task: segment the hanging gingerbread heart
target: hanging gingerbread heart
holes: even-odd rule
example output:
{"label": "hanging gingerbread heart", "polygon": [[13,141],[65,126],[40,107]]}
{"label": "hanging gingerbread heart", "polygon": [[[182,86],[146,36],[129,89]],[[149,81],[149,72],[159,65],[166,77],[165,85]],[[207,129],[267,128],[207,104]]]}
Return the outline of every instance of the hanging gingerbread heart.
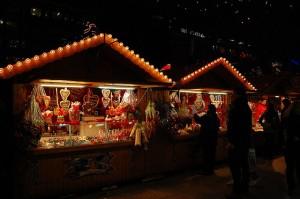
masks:
{"label": "hanging gingerbread heart", "polygon": [[60,94],[62,98],[63,102],[65,100],[67,100],[67,98],[68,98],[70,94],[70,90],[69,90],[66,88],[60,90]]}
{"label": "hanging gingerbread heart", "polygon": [[107,108],[110,103],[110,98],[106,98],[102,97],[102,104],[104,108]]}
{"label": "hanging gingerbread heart", "polygon": [[60,101],[60,106],[64,109],[65,113],[68,113],[69,108],[71,103],[70,102],[69,100],[63,100],[65,101]]}
{"label": "hanging gingerbread heart", "polygon": [[92,96],[85,95],[83,98],[83,102],[89,102],[92,106],[96,107],[97,106],[99,101],[99,97],[98,96],[93,94],[92,92],[91,95]]}
{"label": "hanging gingerbread heart", "polygon": [[83,111],[85,115],[93,115],[95,107],[94,109],[94,107],[91,103],[87,102],[85,102],[82,106]]}
{"label": "hanging gingerbread heart", "polygon": [[104,98],[109,98],[111,91],[108,89],[102,89],[102,94]]}

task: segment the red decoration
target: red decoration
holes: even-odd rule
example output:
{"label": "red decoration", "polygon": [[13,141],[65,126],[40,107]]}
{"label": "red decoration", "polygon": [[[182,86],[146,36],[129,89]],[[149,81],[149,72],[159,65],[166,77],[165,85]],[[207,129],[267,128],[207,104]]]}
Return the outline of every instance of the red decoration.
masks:
{"label": "red decoration", "polygon": [[171,64],[167,64],[163,66],[160,70],[160,71],[164,71],[172,69],[171,68]]}

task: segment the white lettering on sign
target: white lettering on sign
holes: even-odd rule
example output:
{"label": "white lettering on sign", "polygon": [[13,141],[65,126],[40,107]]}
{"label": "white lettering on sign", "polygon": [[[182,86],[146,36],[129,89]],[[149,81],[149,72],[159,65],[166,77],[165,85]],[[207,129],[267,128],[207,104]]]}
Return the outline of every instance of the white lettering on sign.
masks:
{"label": "white lettering on sign", "polygon": [[202,38],[205,38],[205,35],[202,33],[195,31],[192,30],[188,31],[187,29],[183,28],[181,28],[180,31],[182,33],[191,35]]}

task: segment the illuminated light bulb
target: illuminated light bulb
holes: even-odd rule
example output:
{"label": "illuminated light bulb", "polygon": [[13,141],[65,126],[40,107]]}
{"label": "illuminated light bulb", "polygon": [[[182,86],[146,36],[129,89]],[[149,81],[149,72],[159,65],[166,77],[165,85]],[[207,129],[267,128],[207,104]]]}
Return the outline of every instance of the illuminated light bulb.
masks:
{"label": "illuminated light bulb", "polygon": [[63,50],[62,46],[61,48],[60,46],[57,50],[59,51],[57,52],[62,52]]}
{"label": "illuminated light bulb", "polygon": [[155,71],[158,72],[159,71],[156,67]]}
{"label": "illuminated light bulb", "polygon": [[186,80],[186,77],[184,77],[183,80]]}
{"label": "illuminated light bulb", "polygon": [[4,69],[2,68],[0,68],[0,75],[3,76],[4,76]]}
{"label": "illuminated light bulb", "polygon": [[50,54],[54,55],[52,54],[55,54],[55,51],[53,50],[51,50],[50,53]]}
{"label": "illuminated light bulb", "polygon": [[9,64],[8,66],[7,64],[7,68],[10,73],[13,69],[13,65]]}
{"label": "illuminated light bulb", "polygon": [[112,35],[110,34],[107,35],[108,38],[112,38]]}
{"label": "illuminated light bulb", "polygon": [[191,78],[190,74],[189,76],[188,74],[187,78]]}
{"label": "illuminated light bulb", "polygon": [[46,58],[48,56],[46,52],[45,51],[42,55],[42,58]]}
{"label": "illuminated light bulb", "polygon": [[167,80],[170,82],[172,82],[172,79],[170,78]]}
{"label": "illuminated light bulb", "polygon": [[150,65],[151,68],[154,69],[154,65]]}
{"label": "illuminated light bulb", "polygon": [[84,45],[84,40],[80,40],[79,44],[80,42],[80,45]]}
{"label": "illuminated light bulb", "polygon": [[144,58],[139,59],[143,62],[144,62]]}
{"label": "illuminated light bulb", "polygon": [[134,51],[132,50],[129,52],[132,54],[134,54]]}
{"label": "illuminated light bulb", "polygon": [[149,66],[151,64],[148,62],[148,61],[144,63]]}
{"label": "illuminated light bulb", "polygon": [[126,45],[125,50],[127,50],[128,52],[129,48],[128,45],[127,47]]}
{"label": "illuminated light bulb", "polygon": [[86,41],[88,43],[90,43],[91,42],[91,38],[87,38]]}
{"label": "illuminated light bulb", "polygon": [[161,72],[158,74],[163,75],[163,73]]}
{"label": "illuminated light bulb", "polygon": [[27,64],[31,62],[31,59],[27,58],[25,61],[26,64],[27,62]]}
{"label": "illuminated light bulb", "polygon": [[98,38],[97,34],[96,36],[95,34],[92,38],[95,40]]}
{"label": "illuminated light bulb", "polygon": [[33,59],[36,61],[39,60],[39,56],[37,55],[35,55]]}
{"label": "illuminated light bulb", "polygon": [[123,43],[121,42],[120,41],[119,46],[123,46]]}
{"label": "illuminated light bulb", "polygon": [[71,47],[68,43],[65,47],[68,51]]}
{"label": "illuminated light bulb", "polygon": [[139,58],[139,54],[134,55],[138,58]]}
{"label": "illuminated light bulb", "polygon": [[78,42],[73,42],[72,46],[74,47],[78,46]]}
{"label": "illuminated light bulb", "polygon": [[104,37],[104,34],[102,33],[99,34],[100,37]]}
{"label": "illuminated light bulb", "polygon": [[22,66],[22,62],[20,61],[19,60],[16,64],[17,67],[21,67]]}
{"label": "illuminated light bulb", "polygon": [[166,79],[168,79],[168,76],[166,75],[163,77]]}

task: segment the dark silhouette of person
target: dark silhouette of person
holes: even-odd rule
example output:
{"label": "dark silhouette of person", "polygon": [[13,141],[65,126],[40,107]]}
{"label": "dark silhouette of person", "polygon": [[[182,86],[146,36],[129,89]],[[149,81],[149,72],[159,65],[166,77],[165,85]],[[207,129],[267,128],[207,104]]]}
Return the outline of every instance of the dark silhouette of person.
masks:
{"label": "dark silhouette of person", "polygon": [[286,146],[287,132],[288,122],[288,118],[290,111],[291,107],[291,101],[288,99],[286,98],[282,101],[283,107],[281,111],[280,124],[280,131],[279,138],[281,150],[283,147],[284,151]]}
{"label": "dark silhouette of person", "polygon": [[204,115],[200,117],[196,114],[194,114],[194,119],[196,123],[201,124],[200,135],[200,139],[201,145],[203,152],[203,171],[200,173],[206,175],[210,175],[214,174],[215,159],[216,155],[216,150],[218,137],[218,133],[220,125],[220,121],[216,113],[216,108],[213,104],[209,104],[207,112]]}
{"label": "dark silhouette of person", "polygon": [[248,193],[250,172],[249,171],[249,150],[251,143],[252,119],[252,113],[250,108],[248,102],[247,96],[245,90],[241,89],[236,89],[233,94],[232,98],[232,102],[229,108],[227,121],[228,139],[227,150],[228,148],[228,160],[231,173],[233,180],[233,186],[232,193],[226,196],[226,197],[231,199],[236,198],[241,198],[243,194]]}
{"label": "dark silhouette of person", "polygon": [[274,105],[275,104],[270,101],[268,101],[267,108],[265,112],[262,115],[259,120],[259,122],[263,127],[265,138],[265,154],[267,158],[272,159],[277,151],[277,148],[276,148],[278,140],[279,135],[280,123],[279,117]]}
{"label": "dark silhouette of person", "polygon": [[295,180],[296,176],[298,180],[298,183],[300,183],[300,130],[299,132],[300,126],[300,99],[297,99],[291,106],[291,108],[289,114],[287,118],[286,145],[285,155],[286,169],[286,176],[288,188],[288,195],[292,195],[296,187],[296,178]]}

